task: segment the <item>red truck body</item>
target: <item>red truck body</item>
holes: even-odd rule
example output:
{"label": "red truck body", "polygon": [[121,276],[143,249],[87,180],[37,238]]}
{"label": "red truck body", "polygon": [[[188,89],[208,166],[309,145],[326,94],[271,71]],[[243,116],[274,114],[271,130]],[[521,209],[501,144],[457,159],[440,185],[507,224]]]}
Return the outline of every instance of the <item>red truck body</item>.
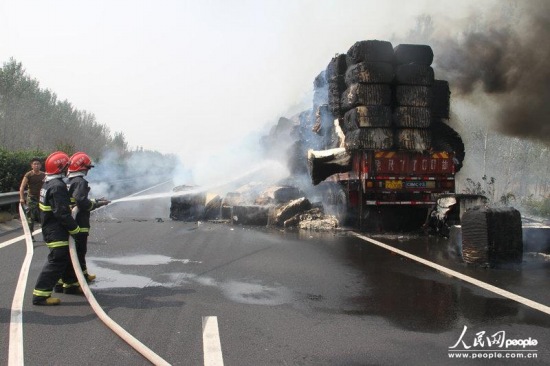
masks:
{"label": "red truck body", "polygon": [[384,151],[364,150],[353,152],[352,161],[352,172],[333,174],[326,181],[340,184],[347,194],[349,208],[355,208],[365,206],[390,205],[418,205],[431,206],[436,203],[437,196],[444,193],[455,193],[455,167],[452,154],[447,152],[437,152],[425,153],[406,151]]}

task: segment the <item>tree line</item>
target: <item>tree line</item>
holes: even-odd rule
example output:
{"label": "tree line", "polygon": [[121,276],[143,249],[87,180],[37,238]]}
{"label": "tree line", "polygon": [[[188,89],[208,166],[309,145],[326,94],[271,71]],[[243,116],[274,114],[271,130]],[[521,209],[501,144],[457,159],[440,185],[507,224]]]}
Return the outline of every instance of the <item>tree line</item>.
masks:
{"label": "tree line", "polygon": [[56,94],[50,90],[41,88],[38,81],[26,74],[22,64],[12,58],[0,68],[0,147],[10,151],[25,151],[32,150],[49,151],[62,150],[85,151],[92,156],[99,157],[104,149],[113,149],[120,152],[127,151],[128,145],[122,133],[116,133],[112,137],[108,127],[98,122],[93,114],[76,108],[68,100],[59,100]]}
{"label": "tree line", "polygon": [[97,163],[108,151],[110,156],[116,156],[116,164],[123,166],[137,157],[155,162],[148,165],[163,167],[162,174],[156,172],[157,178],[166,177],[171,173],[170,167],[175,166],[176,157],[171,155],[166,156],[157,152],[140,149],[130,150],[123,132],[112,133],[106,125],[99,123],[93,113],[76,109],[68,100],[60,100],[52,90],[41,88],[37,80],[26,74],[22,64],[12,58],[0,68],[0,192],[7,192],[17,190],[25,172],[30,169],[30,160],[35,157],[44,160],[51,152],[59,150],[71,154],[78,151],[84,151]]}

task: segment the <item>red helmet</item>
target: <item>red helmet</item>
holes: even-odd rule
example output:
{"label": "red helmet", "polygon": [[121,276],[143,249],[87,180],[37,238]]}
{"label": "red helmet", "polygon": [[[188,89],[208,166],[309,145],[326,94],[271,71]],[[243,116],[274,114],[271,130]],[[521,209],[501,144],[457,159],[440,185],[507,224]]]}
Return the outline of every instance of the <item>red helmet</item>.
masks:
{"label": "red helmet", "polygon": [[69,156],[65,153],[60,151],[56,151],[48,156],[45,161],[45,173],[51,175],[57,174],[61,174],[65,170],[69,163]]}
{"label": "red helmet", "polygon": [[68,171],[69,173],[87,170],[93,167],[92,162],[90,158],[86,153],[82,152],[77,152],[70,157],[69,167]]}

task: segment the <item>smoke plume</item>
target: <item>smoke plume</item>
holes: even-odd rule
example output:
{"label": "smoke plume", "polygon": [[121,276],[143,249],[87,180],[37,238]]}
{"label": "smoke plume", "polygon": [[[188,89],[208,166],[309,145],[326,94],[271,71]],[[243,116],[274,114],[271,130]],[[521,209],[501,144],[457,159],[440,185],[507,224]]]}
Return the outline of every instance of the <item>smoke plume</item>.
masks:
{"label": "smoke plume", "polygon": [[550,123],[548,119],[550,112],[550,41],[550,2],[542,0],[522,2],[518,5],[495,10],[492,17],[481,26],[475,26],[475,17],[471,17],[470,22],[474,23],[473,27],[459,36],[437,37],[435,33],[433,43],[437,55],[436,66],[455,89],[452,95],[474,98],[480,93],[484,93],[493,99],[498,109],[494,115],[496,128],[503,133],[512,136],[537,140],[550,146]]}

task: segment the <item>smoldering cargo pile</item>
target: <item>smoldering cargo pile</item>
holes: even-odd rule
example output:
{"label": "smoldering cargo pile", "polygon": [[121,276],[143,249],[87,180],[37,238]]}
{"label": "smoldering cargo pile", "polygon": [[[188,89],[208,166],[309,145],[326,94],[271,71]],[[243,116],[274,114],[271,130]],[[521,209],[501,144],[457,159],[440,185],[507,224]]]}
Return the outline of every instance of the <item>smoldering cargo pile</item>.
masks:
{"label": "smoldering cargo pile", "polygon": [[[351,159],[344,159],[342,154],[346,155],[355,150],[445,151],[454,153],[457,160],[457,172],[464,158],[464,145],[459,135],[448,124],[450,116],[450,89],[447,81],[436,79],[432,64],[434,55],[430,45],[401,44],[393,48],[391,42],[376,40],[357,41],[345,54],[336,55],[314,81],[313,109],[300,114],[300,132],[299,147],[291,158],[297,160],[292,166],[308,164],[312,182],[317,184],[336,172],[349,172]],[[343,131],[344,139],[338,133],[339,127]],[[329,152],[317,150],[334,150]]]}

